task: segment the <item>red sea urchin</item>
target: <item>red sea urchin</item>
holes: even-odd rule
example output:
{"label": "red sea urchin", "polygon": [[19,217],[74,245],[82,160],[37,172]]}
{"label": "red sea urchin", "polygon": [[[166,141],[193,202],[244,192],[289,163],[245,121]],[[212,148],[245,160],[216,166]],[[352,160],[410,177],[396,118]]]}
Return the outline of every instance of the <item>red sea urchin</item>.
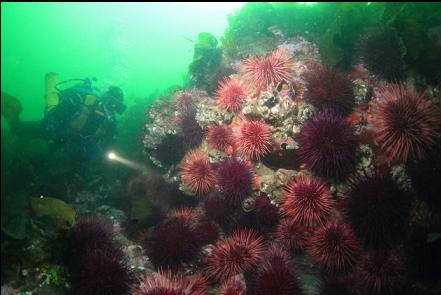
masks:
{"label": "red sea urchin", "polygon": [[298,137],[299,147],[297,155],[300,162],[305,163],[309,169],[320,176],[334,178],[340,178],[347,175],[354,167],[356,159],[357,138],[354,134],[354,131],[350,124],[346,122],[344,118],[334,111],[329,109],[325,109],[320,111],[313,117],[306,121]]}
{"label": "red sea urchin", "polygon": [[283,80],[290,81],[294,65],[292,62],[288,53],[281,50],[276,50],[267,56],[251,57],[244,61],[244,72],[246,79],[250,81],[259,90],[266,90],[268,86],[272,84],[274,85]]}
{"label": "red sea urchin", "polygon": [[341,271],[346,271],[354,265],[360,256],[361,248],[360,243],[349,226],[343,223],[332,222],[322,227],[319,227],[312,235],[308,242],[307,250],[314,260],[320,263],[326,270]]}
{"label": "red sea urchin", "polygon": [[303,94],[304,99],[320,109],[327,108],[331,108],[344,115],[346,115],[350,113],[354,105],[353,87],[350,79],[345,75],[335,70],[321,66],[317,66],[304,75],[307,91]]}
{"label": "red sea urchin", "polygon": [[366,294],[396,294],[395,291],[399,284],[402,275],[403,267],[400,258],[396,255],[380,251],[381,252],[376,252],[365,255],[358,266],[357,275],[359,283]]}
{"label": "red sea urchin", "polygon": [[228,158],[221,163],[217,170],[217,182],[222,192],[224,198],[229,204],[236,205],[241,203],[243,199],[251,195],[252,191],[252,187],[254,178],[253,172],[249,169],[244,161],[239,158]]}
{"label": "red sea urchin", "polygon": [[225,125],[213,125],[208,128],[207,137],[207,143],[212,147],[218,150],[222,151],[226,151],[227,148],[233,144],[233,135],[232,130],[229,126]]}
{"label": "red sea urchin", "polygon": [[174,275],[169,271],[158,270],[158,272],[151,274],[147,274],[141,279],[138,287],[133,290],[132,294],[137,295],[202,295],[206,294],[208,287],[207,281],[202,277],[198,276],[188,277],[184,277],[180,274]]}
{"label": "red sea urchin", "polygon": [[357,236],[364,242],[365,246],[375,249],[387,247],[400,241],[406,235],[411,201],[409,194],[401,190],[399,186],[394,181],[388,171],[377,168],[366,172],[363,175],[351,180],[349,189],[344,202],[344,214],[346,219],[351,225]]}
{"label": "red sea urchin", "polygon": [[279,248],[272,247],[258,268],[254,286],[256,295],[265,295],[269,294],[276,295],[298,295],[302,294],[299,281],[294,267],[290,261],[288,254]]}
{"label": "red sea urchin", "polygon": [[324,182],[318,179],[303,175],[290,181],[285,188],[285,196],[282,201],[281,206],[282,215],[298,223],[310,228],[316,225],[323,225],[333,209],[334,203],[329,190]]}
{"label": "red sea urchin", "polygon": [[271,151],[272,147],[272,141],[271,137],[270,126],[263,122],[258,120],[251,120],[245,119],[243,123],[239,126],[234,138],[237,149],[239,153],[253,160],[260,160],[261,157],[267,154]]}
{"label": "red sea urchin", "polygon": [[421,160],[425,158],[428,153],[441,138],[441,112],[433,105],[431,101],[425,99],[425,93],[417,93],[410,87],[406,87],[402,84],[391,84],[380,89],[379,98],[372,105],[372,113],[373,117],[372,122],[376,130],[376,139],[384,153],[393,161],[405,163],[411,159]]}
{"label": "red sea urchin", "polygon": [[233,276],[250,270],[257,265],[265,251],[265,246],[263,238],[257,234],[254,230],[246,229],[242,229],[234,232],[226,238],[216,243],[212,250],[211,256],[207,257],[207,272],[214,278],[218,280],[225,280]]}
{"label": "red sea urchin", "polygon": [[225,109],[230,112],[236,112],[240,111],[245,100],[247,95],[247,88],[243,81],[227,78],[220,82],[217,92],[217,100],[220,107]]}
{"label": "red sea urchin", "polygon": [[181,165],[181,175],[183,184],[189,188],[195,193],[199,195],[206,193],[214,186],[215,180],[215,174],[208,159],[208,156],[203,151],[189,151],[186,156],[185,156]]}

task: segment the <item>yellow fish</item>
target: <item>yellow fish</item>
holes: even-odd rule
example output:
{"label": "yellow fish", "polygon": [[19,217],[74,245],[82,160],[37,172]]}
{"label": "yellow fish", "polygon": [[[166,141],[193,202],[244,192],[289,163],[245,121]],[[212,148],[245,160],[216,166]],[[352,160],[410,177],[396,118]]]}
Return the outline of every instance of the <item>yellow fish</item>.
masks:
{"label": "yellow fish", "polygon": [[39,198],[32,197],[30,203],[31,207],[37,217],[47,217],[51,219],[55,224],[58,228],[67,229],[71,228],[75,223],[75,218],[76,214],[74,209],[63,201],[55,198],[45,197],[42,196]]}

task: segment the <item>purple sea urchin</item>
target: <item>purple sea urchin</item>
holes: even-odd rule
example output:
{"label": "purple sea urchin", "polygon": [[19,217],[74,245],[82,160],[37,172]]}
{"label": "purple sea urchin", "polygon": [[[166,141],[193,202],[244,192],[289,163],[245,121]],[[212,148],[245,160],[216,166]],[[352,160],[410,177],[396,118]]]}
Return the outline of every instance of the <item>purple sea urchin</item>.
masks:
{"label": "purple sea urchin", "polygon": [[322,66],[315,67],[304,75],[307,91],[303,94],[304,99],[320,109],[327,108],[331,108],[344,115],[349,114],[354,106],[354,102],[353,87],[350,79],[342,73]]}
{"label": "purple sea urchin", "polygon": [[372,73],[386,80],[391,81],[403,80],[406,76],[403,59],[404,51],[397,34],[390,30],[381,28],[369,31],[360,41],[359,46],[359,52],[362,64]]}
{"label": "purple sea urchin", "polygon": [[252,193],[252,186],[254,177],[253,172],[249,169],[244,161],[238,158],[230,158],[223,161],[220,165],[217,170],[217,182],[219,186],[222,191],[224,198],[228,203],[237,205],[241,203],[241,201]]}
{"label": "purple sea urchin", "polygon": [[315,173],[323,177],[340,178],[348,174],[354,167],[356,159],[357,138],[354,134],[353,128],[339,115],[330,109],[326,109],[321,111],[307,121],[305,123],[299,135],[298,142],[299,142],[298,157],[299,161],[306,164],[309,169]]}
{"label": "purple sea urchin", "polygon": [[346,199],[344,203],[344,212],[346,220],[350,223],[357,236],[364,242],[367,247],[376,249],[387,247],[401,240],[406,233],[409,216],[410,204],[411,200],[409,195],[401,190],[392,178],[388,172],[378,169],[374,169],[355,179],[351,180],[349,191],[346,194]]}
{"label": "purple sea urchin", "polygon": [[272,247],[258,268],[254,284],[255,294],[262,295],[270,294],[277,295],[293,295],[302,294],[299,280],[298,280],[295,268],[289,260],[289,255],[279,248]]}

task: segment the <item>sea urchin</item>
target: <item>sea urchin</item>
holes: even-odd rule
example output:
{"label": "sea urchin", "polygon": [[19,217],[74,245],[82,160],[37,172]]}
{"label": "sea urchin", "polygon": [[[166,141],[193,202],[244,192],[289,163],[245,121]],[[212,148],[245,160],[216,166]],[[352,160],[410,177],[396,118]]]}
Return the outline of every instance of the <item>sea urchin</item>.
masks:
{"label": "sea urchin", "polygon": [[267,154],[271,151],[272,147],[272,142],[271,137],[270,126],[263,122],[258,120],[246,120],[238,127],[237,133],[235,135],[235,144],[239,153],[253,160],[260,160],[261,157]]}
{"label": "sea urchin", "polygon": [[425,93],[415,93],[411,87],[406,87],[402,84],[394,84],[383,87],[380,91],[380,97],[372,104],[373,124],[376,130],[376,139],[384,153],[393,161],[405,163],[411,159],[417,160],[424,159],[428,153],[441,138],[441,112],[433,105],[431,101],[425,99]]}
{"label": "sea urchin", "polygon": [[293,70],[293,64],[288,53],[281,50],[276,50],[267,56],[253,57],[248,58],[244,63],[244,73],[246,78],[259,90],[264,90],[271,84],[275,85],[282,80],[290,81],[290,76]]}
{"label": "sea urchin", "polygon": [[307,176],[300,176],[290,181],[285,188],[285,196],[281,204],[282,214],[286,217],[294,220],[294,221],[307,227],[312,227],[316,225],[323,225],[326,221],[327,218],[332,211],[334,202],[332,198],[329,190],[324,182],[318,179]]}
{"label": "sea urchin", "polygon": [[236,112],[240,111],[245,100],[247,95],[247,87],[242,81],[234,79],[227,78],[220,82],[217,92],[217,100],[220,107],[228,111],[232,112]]}
{"label": "sea urchin", "polygon": [[216,280],[224,280],[236,275],[250,270],[257,265],[265,251],[265,245],[262,237],[257,234],[254,230],[246,229],[242,229],[234,232],[226,238],[220,241],[213,247],[211,255],[207,261],[207,270]]}
{"label": "sea urchin", "polygon": [[299,143],[298,156],[299,162],[306,163],[310,170],[323,177],[338,178],[345,176],[353,169],[355,163],[356,157],[357,139],[350,124],[345,121],[344,118],[334,111],[329,109],[324,109],[313,117],[306,121],[299,135],[298,141]]}
{"label": "sea urchin", "polygon": [[212,168],[208,158],[207,154],[201,151],[190,151],[184,158],[181,167],[181,175],[183,184],[189,188],[195,193],[199,195],[206,193],[212,188],[215,182],[215,174]]}
{"label": "sea urchin", "polygon": [[317,229],[309,240],[307,248],[308,253],[312,256],[312,258],[321,264],[325,269],[337,271],[343,271],[347,270],[355,264],[360,256],[361,246],[353,232],[348,225],[343,223],[331,222],[324,226]]}

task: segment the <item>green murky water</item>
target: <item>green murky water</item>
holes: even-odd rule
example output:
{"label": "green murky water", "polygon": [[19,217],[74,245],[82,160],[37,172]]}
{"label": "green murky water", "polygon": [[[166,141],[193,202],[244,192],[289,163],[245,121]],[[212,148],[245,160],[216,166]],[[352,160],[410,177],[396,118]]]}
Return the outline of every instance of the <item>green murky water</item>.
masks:
{"label": "green murky water", "polygon": [[340,294],[363,295],[400,294],[435,295],[441,291],[441,186],[441,5],[437,3],[336,2],[178,3],[1,3],[1,261],[1,294],[161,295],[244,294],[313,295]]}

